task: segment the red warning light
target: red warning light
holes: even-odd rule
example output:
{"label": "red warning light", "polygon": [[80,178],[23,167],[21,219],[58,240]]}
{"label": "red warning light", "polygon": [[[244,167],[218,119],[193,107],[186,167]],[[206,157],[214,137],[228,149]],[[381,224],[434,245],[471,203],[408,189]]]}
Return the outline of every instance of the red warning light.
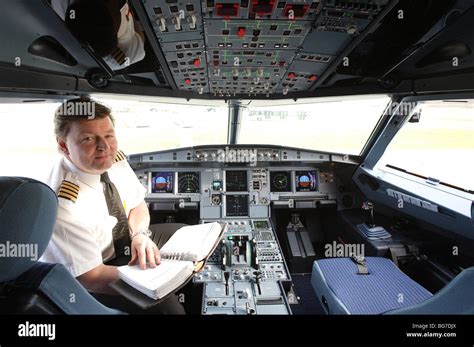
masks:
{"label": "red warning light", "polygon": [[218,16],[225,17],[225,18],[236,17],[238,14],[240,6],[238,3],[217,3],[216,6],[216,12]]}
{"label": "red warning light", "polygon": [[251,12],[255,13],[260,16],[263,15],[271,14],[272,13],[275,2],[275,0],[252,0],[252,8]]}
{"label": "red warning light", "polygon": [[192,84],[191,83],[191,79],[187,78],[185,80],[185,84],[188,85]]}
{"label": "red warning light", "polygon": [[316,81],[318,78],[318,76],[316,75],[312,75],[308,78],[312,81]]}
{"label": "red warning light", "polygon": [[245,37],[246,30],[245,27],[239,27],[238,30],[237,35],[240,39],[241,38]]}
{"label": "red warning light", "polygon": [[296,76],[296,74],[292,72],[288,73],[288,78],[290,79],[294,79]]}
{"label": "red warning light", "polygon": [[201,63],[199,59],[195,59],[193,63],[195,65],[193,66],[199,67]]}
{"label": "red warning light", "polygon": [[283,11],[282,15],[287,18],[291,17],[293,17],[289,19],[301,18],[304,17],[309,7],[308,5],[300,4],[288,4]]}

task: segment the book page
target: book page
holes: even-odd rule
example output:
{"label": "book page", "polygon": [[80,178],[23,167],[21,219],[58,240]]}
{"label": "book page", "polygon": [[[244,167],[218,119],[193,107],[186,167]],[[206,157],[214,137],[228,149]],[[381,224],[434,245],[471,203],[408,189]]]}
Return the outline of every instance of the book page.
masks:
{"label": "book page", "polygon": [[208,223],[183,227],[176,231],[173,235],[160,250],[161,256],[172,258],[182,256],[178,259],[183,259],[193,261],[199,261],[204,259],[212,250],[214,246],[218,243],[223,226],[215,221],[214,223]]}
{"label": "book page", "polygon": [[189,261],[174,261],[163,259],[161,264],[154,268],[149,267],[143,271],[138,265],[132,266],[127,265],[118,267],[119,278],[127,283],[134,288],[140,291],[151,298],[158,299],[163,297],[173,291],[188,279],[193,274],[194,268],[194,264]]}

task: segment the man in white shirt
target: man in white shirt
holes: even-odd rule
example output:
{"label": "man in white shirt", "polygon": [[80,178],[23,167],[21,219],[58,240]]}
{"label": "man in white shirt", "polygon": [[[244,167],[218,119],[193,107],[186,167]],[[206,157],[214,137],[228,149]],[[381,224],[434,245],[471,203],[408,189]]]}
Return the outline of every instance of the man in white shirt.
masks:
{"label": "man in white shirt", "polygon": [[87,42],[92,46],[96,54],[100,55],[112,70],[120,70],[144,59],[145,55],[144,40],[144,36],[137,24],[126,0],[100,0],[96,1],[84,0],[52,0],[51,5],[57,14],[64,20],[76,37],[82,41]]}
{"label": "man in white shirt", "polygon": [[[147,263],[152,267],[158,266],[160,262],[158,247],[150,238],[149,228],[150,218],[148,208],[144,200],[146,190],[139,181],[129,165],[123,152],[117,150],[117,141],[115,137],[114,124],[110,108],[88,98],[81,98],[65,102],[57,111],[55,117],[55,131],[59,150],[62,155],[53,169],[47,183],[57,192],[59,200],[58,215],[52,238],[41,260],[46,262],[61,263],[91,292],[101,294],[117,294],[107,285],[118,278],[117,267],[104,264],[120,255],[132,255],[129,264],[138,264],[144,269]],[[110,203],[106,193],[105,174],[114,187],[121,211],[109,211]],[[162,309],[167,313],[184,313],[183,308],[173,297]],[[115,235],[126,243],[117,243],[112,234],[118,231]],[[121,224],[120,212],[125,219],[124,225]]]}

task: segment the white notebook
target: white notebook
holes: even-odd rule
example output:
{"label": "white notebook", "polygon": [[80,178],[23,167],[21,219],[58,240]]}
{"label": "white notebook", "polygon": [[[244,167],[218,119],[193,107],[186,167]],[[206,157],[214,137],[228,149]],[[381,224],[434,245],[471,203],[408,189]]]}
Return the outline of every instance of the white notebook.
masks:
{"label": "white notebook", "polygon": [[118,277],[132,287],[153,299],[160,299],[174,291],[187,281],[192,276],[195,271],[197,263],[204,261],[212,253],[222,237],[226,225],[215,222],[183,227],[176,231],[173,235],[160,250],[161,260],[161,264],[154,268],[148,267],[144,270],[140,269],[139,265],[129,266],[127,265],[118,267]]}

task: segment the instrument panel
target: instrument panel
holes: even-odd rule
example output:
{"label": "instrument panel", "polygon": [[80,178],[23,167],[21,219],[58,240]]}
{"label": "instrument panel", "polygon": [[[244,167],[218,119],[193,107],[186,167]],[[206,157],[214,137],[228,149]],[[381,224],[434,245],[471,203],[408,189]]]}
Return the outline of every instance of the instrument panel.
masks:
{"label": "instrument panel", "polygon": [[[147,185],[147,189],[150,194],[154,194],[169,193],[173,194],[178,193],[199,193],[201,187],[199,171],[180,171],[176,172],[164,171],[151,171],[150,176],[149,185]],[[311,170],[277,171],[269,170],[270,176],[270,193],[277,193],[306,192],[318,192],[318,186],[319,172],[315,170]],[[225,192],[247,192],[250,190],[248,182],[248,170],[225,170]],[[224,187],[223,180],[213,180],[211,186],[211,190],[217,192],[222,192]],[[264,175],[253,175],[252,186],[253,190],[259,190],[261,182],[257,179],[264,177]],[[233,200],[240,200],[234,197]],[[267,185],[264,181],[262,185]],[[231,195],[233,197],[240,195]],[[176,185],[177,193],[175,190]]]}
{"label": "instrument panel", "polygon": [[199,209],[201,219],[212,218],[269,218],[271,208],[296,208],[304,206],[315,207],[322,202],[337,205],[337,184],[334,172],[325,168],[303,167],[291,167],[275,168],[269,167],[247,168],[221,168],[211,167],[189,168],[179,168],[165,167],[158,170],[152,169],[136,173],[146,188],[148,193],[146,197],[147,202],[173,202],[179,206],[189,208]]}
{"label": "instrument panel", "polygon": [[[342,185],[335,172],[339,164],[358,164],[350,156],[282,147],[270,146],[254,148],[256,161],[237,163],[228,163],[217,155],[223,150],[215,146],[203,146],[194,148],[188,148],[133,155],[129,159],[130,164],[147,191],[146,201],[157,211],[175,211],[181,209],[192,209],[199,210],[199,219],[252,218],[270,218],[271,210],[275,208],[316,208],[323,207],[350,208],[343,198],[344,192],[337,189]],[[241,147],[248,150],[249,147]]]}
{"label": "instrument panel", "polygon": [[203,0],[189,0],[185,2],[174,0],[148,0],[143,2],[146,13],[144,17],[151,23],[155,35],[178,90],[219,96],[287,94],[311,89],[330,66],[352,42],[361,36],[368,34],[367,28],[381,20],[382,10],[389,5],[389,0],[310,0],[306,1],[296,0],[277,1],[273,0]]}
{"label": "instrument panel", "polygon": [[[146,185],[148,192],[152,194],[168,193],[200,193],[200,171],[179,171],[175,172],[165,171],[149,171],[149,184]],[[318,192],[319,171],[315,170],[294,170],[282,171],[264,170],[262,173],[270,172],[269,184],[271,193],[296,192]],[[224,170],[225,178],[225,190],[223,180],[213,180],[210,188],[213,191],[220,192],[224,191],[229,192],[247,192],[252,189],[257,191],[261,188],[260,184],[267,185],[266,179],[263,183],[258,179],[265,178],[263,174],[252,175],[251,189],[248,182],[249,173],[245,170]],[[334,174],[329,174],[332,184],[334,181]],[[328,172],[323,172],[324,178],[327,181]],[[177,192],[174,188],[177,180]]]}
{"label": "instrument panel", "polygon": [[287,267],[279,244],[269,219],[226,219],[226,229],[221,243],[207,261],[202,271],[196,274],[193,281],[204,285],[201,313],[206,315],[223,314],[244,314],[248,315],[259,314],[291,314],[291,310],[288,304],[285,293],[291,283],[291,277]]}
{"label": "instrument panel", "polygon": [[[339,190],[340,183],[330,162],[333,155],[285,149],[265,148],[257,149],[257,163],[236,163],[229,165],[219,160],[216,148],[204,148],[144,154],[131,159],[131,165],[148,192],[146,199],[152,212],[177,212],[181,209],[195,210],[201,223],[218,221],[227,225],[222,241],[208,259],[203,269],[195,276],[193,281],[203,285],[201,313],[206,315],[221,314],[292,314],[286,296],[291,284],[291,277],[271,219],[275,209],[298,209],[328,207],[338,208]],[[174,160],[187,162],[177,164]]]}

